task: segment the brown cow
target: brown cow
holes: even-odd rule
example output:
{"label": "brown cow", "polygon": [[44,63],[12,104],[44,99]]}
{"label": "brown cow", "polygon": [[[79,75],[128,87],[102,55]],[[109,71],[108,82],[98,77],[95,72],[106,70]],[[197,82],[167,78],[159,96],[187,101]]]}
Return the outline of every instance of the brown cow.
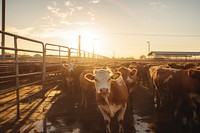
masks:
{"label": "brown cow", "polygon": [[200,81],[200,68],[194,68],[196,69],[192,69],[189,71],[189,75],[194,79],[196,79]]}
{"label": "brown cow", "polygon": [[[150,91],[153,96],[158,96],[154,93],[157,93],[154,91],[158,90],[156,89],[155,78],[157,78],[156,74],[157,76],[157,71],[159,68],[163,68],[165,66],[161,65],[158,65],[160,66],[151,66],[148,71],[147,74],[148,82]],[[157,98],[158,97],[154,97],[154,102],[156,102]],[[157,109],[157,104],[155,106]]]}
{"label": "brown cow", "polygon": [[110,121],[111,117],[115,117],[114,116],[118,111],[118,116],[119,132],[122,133],[124,132],[123,128],[123,124],[124,116],[126,110],[128,99],[128,91],[125,83],[122,77],[121,78],[121,73],[118,72],[112,73],[111,70],[104,69],[100,69],[98,70],[94,70],[93,73],[89,73],[85,75],[85,78],[89,81],[94,83],[96,91],[96,100],[98,107],[100,111],[103,116],[106,126],[106,132],[109,133],[111,132],[110,125]]}
{"label": "brown cow", "polygon": [[138,69],[137,76],[138,77],[137,80],[138,85],[141,83],[143,83],[143,85],[148,84],[148,74],[147,76],[149,68],[153,65],[151,64],[141,63],[143,64],[138,64],[136,67],[137,71]]}
{"label": "brown cow", "polygon": [[95,94],[95,91],[94,84],[90,82],[84,77],[85,75],[85,74],[94,72],[92,71],[94,70],[89,70],[87,69],[85,70],[80,74],[79,79],[81,90],[81,106],[85,108],[87,108],[88,102],[87,103],[88,99],[88,97],[87,99],[88,95],[89,91],[93,91]]}
{"label": "brown cow", "polygon": [[66,83],[67,89],[70,94],[73,93],[74,85],[74,69],[77,65],[72,64],[74,63],[70,63],[66,64],[66,63],[62,65],[65,71],[64,70],[63,77],[63,81],[65,85]]}
{"label": "brown cow", "polygon": [[181,70],[169,68],[157,68],[156,73],[155,73],[153,78],[153,82],[159,95],[161,103],[162,106],[162,103],[163,99],[167,96],[172,95],[175,101],[175,107],[174,116],[177,116],[178,113],[181,112],[180,108],[184,105],[186,104],[189,105],[184,107],[191,108],[192,112],[193,119],[195,122],[197,118],[196,113],[196,106],[195,102],[199,102],[197,101],[193,101],[198,97],[200,90],[200,83],[197,79],[193,79],[195,78],[190,76],[194,74],[194,69],[193,71],[189,70]]}
{"label": "brown cow", "polygon": [[130,69],[126,67],[123,67],[123,66],[119,68],[118,67],[116,71],[118,71],[122,73],[122,76],[128,88],[129,94],[131,93],[136,89],[137,83],[136,84],[137,78],[137,69],[135,68]]}

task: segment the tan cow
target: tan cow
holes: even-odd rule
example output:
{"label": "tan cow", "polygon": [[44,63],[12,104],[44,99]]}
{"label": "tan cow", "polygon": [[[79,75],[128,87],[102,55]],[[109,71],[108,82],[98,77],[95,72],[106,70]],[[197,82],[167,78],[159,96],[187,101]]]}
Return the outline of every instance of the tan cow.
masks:
{"label": "tan cow", "polygon": [[111,70],[104,69],[100,69],[98,70],[94,70],[93,73],[89,73],[85,75],[85,78],[89,81],[93,83],[94,83],[96,91],[96,100],[98,107],[100,111],[103,116],[106,126],[106,132],[109,133],[111,132],[110,125],[110,120],[118,111],[118,116],[119,132],[122,133],[124,132],[123,128],[123,124],[124,116],[126,110],[128,99],[128,91],[125,83],[122,77],[121,78],[121,73],[117,72],[113,73],[112,72]]}

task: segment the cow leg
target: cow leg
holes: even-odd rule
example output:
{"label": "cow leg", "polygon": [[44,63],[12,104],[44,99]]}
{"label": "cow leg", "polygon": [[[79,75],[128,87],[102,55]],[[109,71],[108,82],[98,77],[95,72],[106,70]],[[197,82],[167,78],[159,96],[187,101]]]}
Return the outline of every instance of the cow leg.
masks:
{"label": "cow leg", "polygon": [[178,96],[177,99],[174,113],[174,117],[176,117],[178,113],[178,111],[183,102],[183,98],[180,96]]}
{"label": "cow leg", "polygon": [[194,99],[199,97],[198,96],[198,95],[192,93],[190,94],[189,95],[189,99],[190,105],[192,109],[192,114],[193,112],[192,116],[193,122],[197,124],[198,122],[197,109],[197,104],[194,102],[198,102]]}
{"label": "cow leg", "polygon": [[126,111],[127,104],[126,104],[120,109],[118,117],[119,129],[119,133],[124,133],[123,124],[125,111]]}
{"label": "cow leg", "polygon": [[98,107],[104,119],[106,127],[106,133],[111,133],[110,124],[110,118],[109,113],[105,110],[104,109],[102,106],[104,105],[100,106],[102,105],[98,105]]}
{"label": "cow leg", "polygon": [[73,92],[74,87],[73,89],[74,86],[74,82],[73,77],[69,76],[68,79],[67,83],[68,81],[68,93],[70,94],[74,93]]}
{"label": "cow leg", "polygon": [[73,94],[74,92],[74,82],[73,78],[71,78],[70,83],[70,94]]}
{"label": "cow leg", "polygon": [[85,108],[87,108],[87,92],[86,91],[82,89],[82,93],[81,102],[81,106]]}
{"label": "cow leg", "polygon": [[69,77],[66,77],[66,80],[67,90],[68,95],[70,91],[70,81]]}
{"label": "cow leg", "polygon": [[158,94],[159,95],[157,90],[155,88],[154,91],[155,89],[154,98],[154,107],[157,108],[158,108],[159,103],[157,102],[159,102],[158,98]]}

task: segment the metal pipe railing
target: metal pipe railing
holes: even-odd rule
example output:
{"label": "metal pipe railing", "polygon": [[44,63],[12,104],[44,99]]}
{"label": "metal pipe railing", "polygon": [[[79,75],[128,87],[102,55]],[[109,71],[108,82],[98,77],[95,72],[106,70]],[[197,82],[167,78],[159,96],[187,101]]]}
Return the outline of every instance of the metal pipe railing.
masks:
{"label": "metal pipe railing", "polygon": [[[7,94],[15,95],[15,102],[11,103],[6,107],[4,106],[0,112],[1,113],[12,107],[16,106],[16,118],[19,119],[21,114],[20,113],[20,104],[23,99],[27,98],[33,95],[22,97],[22,89],[26,87],[35,85],[36,86],[40,85],[42,89],[38,93],[38,91],[34,94],[42,94],[45,99],[45,90],[50,88],[46,85],[54,83],[50,81],[54,81],[57,80],[58,82],[62,81],[61,76],[63,72],[62,63],[64,62],[69,63],[73,61],[80,62],[92,62],[98,60],[104,60],[109,58],[104,56],[98,55],[81,50],[60,45],[47,43],[45,45],[43,42],[25,37],[10,33],[6,32],[0,31],[0,34],[5,37],[3,41],[5,40],[4,45],[0,46],[0,52],[4,51],[4,55],[0,55],[0,96]],[[6,43],[7,36],[12,39],[14,45],[9,47]],[[23,47],[23,42],[21,41],[31,42],[31,46],[28,48]],[[34,66],[37,62],[38,71],[31,70],[27,70]],[[24,52],[29,53],[27,57],[23,57],[27,60],[24,60],[20,54]],[[10,83],[9,88],[2,88],[1,84],[5,85],[6,83]],[[35,78],[35,80],[27,80],[25,83],[20,80],[25,80],[29,78],[27,77]],[[36,46],[36,45],[41,47],[38,49],[30,49]],[[32,54],[39,54],[40,56],[36,58]],[[10,54],[12,56],[6,56]],[[39,80],[38,77],[42,77]],[[9,53],[5,53],[8,51]],[[3,98],[5,97],[0,97]]]}
{"label": "metal pipe railing", "polygon": [[[20,73],[20,67],[23,67],[19,64],[21,63],[19,52],[27,52],[31,54],[32,53],[39,53],[44,54],[45,52],[45,50],[43,42],[28,38],[13,34],[6,32],[0,31],[0,35],[1,33],[4,37],[5,35],[5,43],[6,41],[6,36],[10,37],[13,41],[14,43],[14,47],[8,46],[6,46],[6,43],[2,46],[0,46],[0,49],[2,52],[3,50],[5,55],[1,55],[1,61],[0,65],[5,65],[3,66],[5,67],[0,67],[0,69],[4,70],[8,64],[13,64],[13,73],[6,75],[1,75],[0,80],[7,80],[11,78],[15,78],[14,82],[11,82],[11,87],[5,89],[0,89],[0,95],[4,95],[6,91],[8,93],[16,91],[15,92],[15,97],[16,101],[14,103],[10,103],[6,108],[5,106],[3,110],[0,110],[0,113],[14,106],[16,106],[16,118],[19,119],[20,117],[20,100],[21,102],[20,92],[21,88],[28,86],[37,84],[42,81],[38,80],[39,81],[32,81],[32,83],[28,83],[24,84],[20,83],[20,77],[32,76],[40,74],[43,74],[44,76],[44,70],[43,72],[42,68],[40,72],[30,72],[23,74],[25,73]],[[42,46],[42,49],[36,50],[25,49],[25,48],[17,46],[20,44],[18,44],[18,40],[26,40],[24,41],[35,43],[33,44]],[[14,58],[12,57],[6,57],[6,51],[9,50],[9,52],[13,53]],[[45,57],[40,61],[43,65],[44,63],[44,58],[46,57],[42,56]]]}

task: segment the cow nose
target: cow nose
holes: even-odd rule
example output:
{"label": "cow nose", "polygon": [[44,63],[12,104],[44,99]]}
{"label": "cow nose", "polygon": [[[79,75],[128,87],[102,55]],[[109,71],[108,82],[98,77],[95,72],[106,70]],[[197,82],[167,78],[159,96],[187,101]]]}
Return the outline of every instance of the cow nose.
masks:
{"label": "cow nose", "polygon": [[108,88],[100,88],[100,93],[108,93]]}

